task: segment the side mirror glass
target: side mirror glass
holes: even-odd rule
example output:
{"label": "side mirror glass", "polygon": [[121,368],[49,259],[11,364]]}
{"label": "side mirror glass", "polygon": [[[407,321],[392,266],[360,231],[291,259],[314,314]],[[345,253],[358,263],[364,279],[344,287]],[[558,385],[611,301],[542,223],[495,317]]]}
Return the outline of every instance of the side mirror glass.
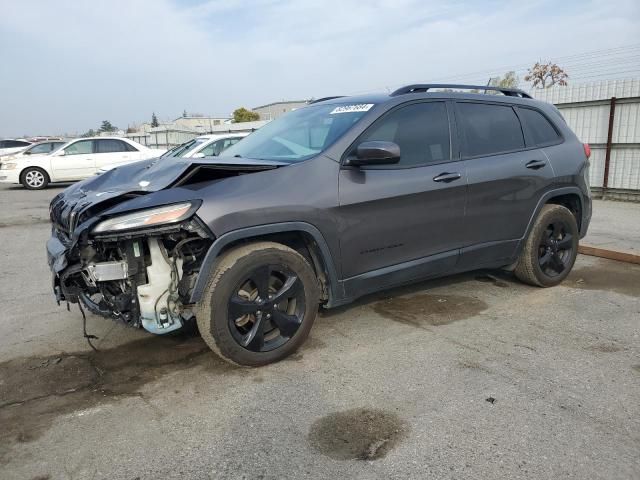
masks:
{"label": "side mirror glass", "polygon": [[350,166],[380,165],[391,164],[397,164],[400,160],[400,148],[395,142],[381,141],[369,141],[359,144],[356,150],[356,155],[351,157],[347,158],[344,164]]}

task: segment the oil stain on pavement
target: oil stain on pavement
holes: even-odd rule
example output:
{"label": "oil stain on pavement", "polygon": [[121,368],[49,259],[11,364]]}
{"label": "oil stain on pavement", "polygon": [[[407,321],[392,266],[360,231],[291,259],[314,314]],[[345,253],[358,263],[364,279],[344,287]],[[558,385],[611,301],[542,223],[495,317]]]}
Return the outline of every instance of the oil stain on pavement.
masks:
{"label": "oil stain on pavement", "polygon": [[635,297],[640,299],[640,266],[611,260],[597,260],[594,265],[575,267],[565,281],[565,285],[574,288],[589,290],[611,291],[622,294]]}
{"label": "oil stain on pavement", "polygon": [[19,358],[0,363],[0,452],[0,464],[6,463],[11,444],[37,440],[59,416],[133,396],[142,397],[139,391],[142,386],[169,373],[200,365],[205,371],[220,374],[242,374],[249,371],[225,363],[211,352],[199,336],[181,337],[152,337],[128,343],[111,349],[94,352],[67,353],[45,357]]}
{"label": "oil stain on pavement", "polygon": [[340,412],[336,412],[321,418],[312,424],[308,437],[309,443],[317,451],[331,458],[338,460],[375,460],[383,457],[399,443],[406,435],[408,431],[408,425],[394,413],[381,410],[364,408],[359,408]]}
{"label": "oil stain on pavement", "polygon": [[438,326],[469,318],[474,316],[488,308],[486,303],[476,298],[457,295],[420,294],[409,297],[395,297],[376,302],[373,306],[374,311],[378,314],[391,320],[421,328],[425,328],[426,325]]}

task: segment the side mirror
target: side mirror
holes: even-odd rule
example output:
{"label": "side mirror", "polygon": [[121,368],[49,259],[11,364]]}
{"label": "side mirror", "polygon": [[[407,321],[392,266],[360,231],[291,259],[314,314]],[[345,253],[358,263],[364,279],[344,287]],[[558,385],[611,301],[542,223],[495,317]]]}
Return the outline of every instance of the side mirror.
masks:
{"label": "side mirror", "polygon": [[381,165],[392,164],[397,164],[400,160],[400,148],[395,142],[381,141],[368,141],[358,145],[355,156],[350,156],[345,160],[344,165],[351,166]]}
{"label": "side mirror", "polygon": [[66,151],[63,149],[60,150],[60,151],[55,154],[58,156],[64,156],[66,155]]}
{"label": "side mirror", "polygon": [[192,158],[203,158],[206,156],[202,153],[197,153],[193,155]]}

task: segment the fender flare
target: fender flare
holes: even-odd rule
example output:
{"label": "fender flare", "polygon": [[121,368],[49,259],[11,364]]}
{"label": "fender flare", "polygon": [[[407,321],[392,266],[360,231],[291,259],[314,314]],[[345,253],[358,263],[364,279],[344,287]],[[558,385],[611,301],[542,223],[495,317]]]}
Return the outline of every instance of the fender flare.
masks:
{"label": "fender flare", "polygon": [[581,224],[584,229],[585,222],[584,195],[583,191],[580,188],[573,186],[557,188],[548,191],[539,199],[531,217],[530,218],[527,227],[523,236],[520,240],[520,246],[525,241],[529,234],[541,209],[551,198],[562,195],[573,194],[577,195],[580,203],[582,219],[581,220]]}
{"label": "fender flare", "polygon": [[327,280],[329,285],[329,297],[328,306],[344,296],[339,294],[338,286],[342,284],[339,282],[332,255],[327,243],[319,229],[313,225],[305,222],[284,222],[244,228],[227,232],[216,239],[210,247],[204,259],[190,298],[190,304],[200,302],[210,275],[214,268],[218,257],[223,248],[233,242],[269,234],[291,232],[303,232],[310,235],[319,247],[321,258],[324,264],[328,276]]}

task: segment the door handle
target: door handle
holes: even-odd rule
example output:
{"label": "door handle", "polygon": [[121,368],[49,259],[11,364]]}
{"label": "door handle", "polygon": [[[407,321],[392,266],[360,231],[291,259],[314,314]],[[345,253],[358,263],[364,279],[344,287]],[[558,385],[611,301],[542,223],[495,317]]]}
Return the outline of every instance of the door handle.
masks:
{"label": "door handle", "polygon": [[459,173],[451,173],[445,172],[438,175],[433,178],[433,181],[438,182],[443,182],[447,183],[460,179],[462,175]]}
{"label": "door handle", "polygon": [[542,160],[532,160],[525,164],[526,168],[537,170],[546,166],[546,162]]}

